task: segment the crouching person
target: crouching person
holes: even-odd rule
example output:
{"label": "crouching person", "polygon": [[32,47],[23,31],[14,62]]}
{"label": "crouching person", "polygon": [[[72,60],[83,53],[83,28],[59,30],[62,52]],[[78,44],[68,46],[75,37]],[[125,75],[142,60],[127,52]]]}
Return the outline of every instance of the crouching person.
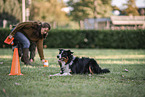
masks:
{"label": "crouching person", "polygon": [[48,23],[28,22],[24,22],[17,24],[15,28],[12,31],[9,36],[9,38],[15,37],[13,38],[17,40],[22,44],[23,55],[21,59],[21,61],[23,61],[25,65],[33,65],[30,62],[28,55],[30,44],[30,42],[36,42],[37,49],[41,60],[42,60],[42,62],[44,61],[43,46],[43,40],[47,37],[48,33],[51,28],[51,27]]}

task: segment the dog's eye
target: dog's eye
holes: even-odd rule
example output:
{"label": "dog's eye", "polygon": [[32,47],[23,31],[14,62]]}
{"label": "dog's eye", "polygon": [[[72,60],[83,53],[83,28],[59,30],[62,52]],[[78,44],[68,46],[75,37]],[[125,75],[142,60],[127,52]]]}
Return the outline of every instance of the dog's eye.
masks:
{"label": "dog's eye", "polygon": [[61,55],[66,55],[64,53]]}

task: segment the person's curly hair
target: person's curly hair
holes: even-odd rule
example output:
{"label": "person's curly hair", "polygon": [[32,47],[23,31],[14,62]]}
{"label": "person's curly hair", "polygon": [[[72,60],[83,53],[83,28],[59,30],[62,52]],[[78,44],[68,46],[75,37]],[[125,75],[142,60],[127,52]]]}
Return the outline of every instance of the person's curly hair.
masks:
{"label": "person's curly hair", "polygon": [[51,27],[50,24],[49,24],[45,22],[44,23],[40,22],[34,22],[34,23],[33,27],[35,31],[34,30],[33,35],[35,35],[40,38],[44,38],[43,37],[41,34],[41,28],[49,28],[50,31]]}
{"label": "person's curly hair", "polygon": [[49,24],[45,22],[43,23],[42,24],[42,28],[49,28],[50,31],[51,27],[50,24]]}

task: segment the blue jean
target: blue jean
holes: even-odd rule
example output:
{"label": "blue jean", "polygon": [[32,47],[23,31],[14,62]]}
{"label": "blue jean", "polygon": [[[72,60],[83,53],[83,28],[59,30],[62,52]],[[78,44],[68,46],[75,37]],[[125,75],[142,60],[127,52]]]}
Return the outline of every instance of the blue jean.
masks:
{"label": "blue jean", "polygon": [[14,39],[18,40],[23,46],[23,48],[29,48],[30,46],[30,42],[26,36],[22,33],[20,32],[16,32],[15,36],[14,34]]}

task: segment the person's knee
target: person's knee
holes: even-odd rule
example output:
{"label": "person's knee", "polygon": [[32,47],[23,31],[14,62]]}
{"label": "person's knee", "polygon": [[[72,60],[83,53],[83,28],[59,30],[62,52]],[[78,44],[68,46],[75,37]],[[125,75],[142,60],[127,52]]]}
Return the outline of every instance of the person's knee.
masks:
{"label": "person's knee", "polygon": [[28,41],[23,43],[23,48],[29,48],[30,46],[30,42]]}

